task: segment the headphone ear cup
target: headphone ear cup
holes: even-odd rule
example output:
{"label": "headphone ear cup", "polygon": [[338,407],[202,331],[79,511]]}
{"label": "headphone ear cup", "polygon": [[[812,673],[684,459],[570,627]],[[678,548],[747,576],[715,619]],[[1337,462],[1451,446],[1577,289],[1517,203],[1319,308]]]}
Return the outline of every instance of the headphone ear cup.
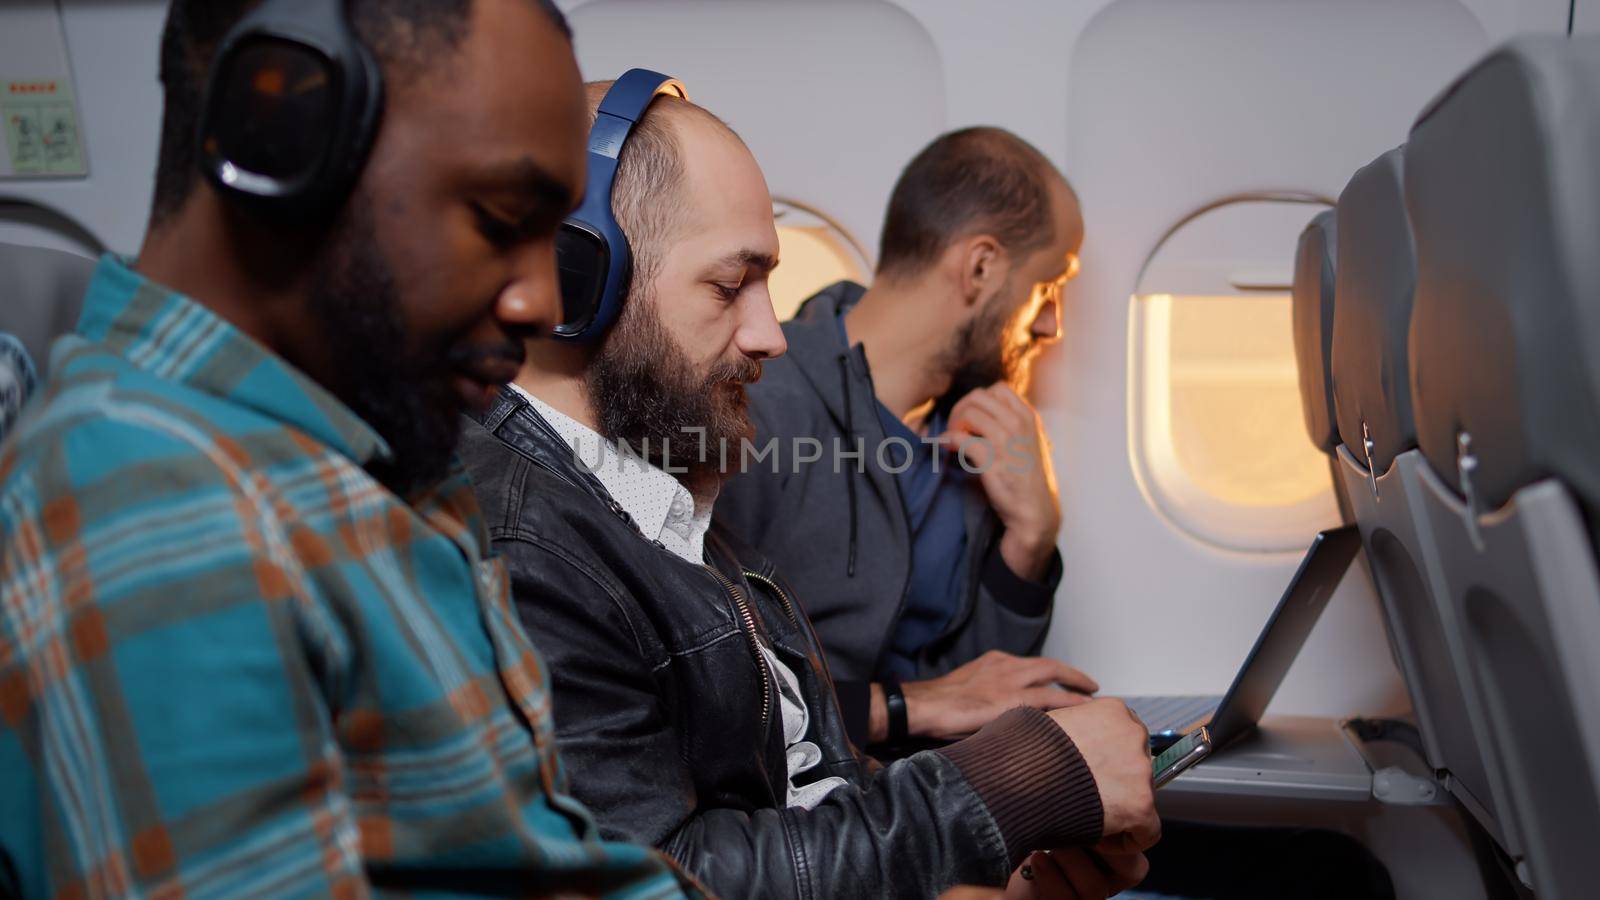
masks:
{"label": "headphone ear cup", "polygon": [[581,206],[563,222],[556,244],[564,317],[551,336],[558,340],[597,341],[617,319],[631,283],[632,257],[627,237],[612,211],[612,189],[621,153],[629,134],[659,93],[687,96],[679,82],[657,72],[635,68],[620,75],[601,101],[589,137],[587,189]]}
{"label": "headphone ear cup", "polygon": [[220,160],[234,175],[222,172],[224,182],[235,182],[249,176],[290,186],[308,181],[327,163],[340,109],[338,90],[339,75],[332,61],[306,45],[270,38],[256,38],[237,45],[219,65],[206,119],[210,127],[201,139],[204,155]]}
{"label": "headphone ear cup", "polygon": [[345,20],[344,4],[315,0],[265,0],[223,39],[209,77],[197,135],[199,168],[223,194],[236,198],[261,214],[302,221],[320,216],[342,202],[363,166],[383,113],[383,82],[379,65]]}
{"label": "headphone ear cup", "polygon": [[561,227],[556,236],[556,254],[563,313],[558,333],[564,336],[577,337],[592,323],[603,302],[610,262],[610,249],[605,239],[579,222],[568,220]]}

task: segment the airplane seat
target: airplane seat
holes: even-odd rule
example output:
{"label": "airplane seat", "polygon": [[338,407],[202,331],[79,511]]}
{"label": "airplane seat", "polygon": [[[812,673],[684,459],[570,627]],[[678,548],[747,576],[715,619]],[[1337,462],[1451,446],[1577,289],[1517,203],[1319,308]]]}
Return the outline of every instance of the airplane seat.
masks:
{"label": "airplane seat", "polygon": [[1331,370],[1339,445],[1337,453],[1339,475],[1357,522],[1388,626],[1388,634],[1416,716],[1426,762],[1467,810],[1502,847],[1518,846],[1496,802],[1488,761],[1479,749],[1476,727],[1484,718],[1470,689],[1469,664],[1449,622],[1450,608],[1442,600],[1443,580],[1428,530],[1418,519],[1414,473],[1422,466],[1409,385],[1408,344],[1416,274],[1415,245],[1404,201],[1404,150],[1399,147],[1384,154],[1354,174],[1339,199],[1333,336]]}
{"label": "airplane seat", "polygon": [[1593,245],[1600,223],[1600,37],[1527,37],[1491,52],[1452,85],[1416,120],[1405,154],[1405,194],[1418,242],[1417,292],[1411,326],[1412,389],[1424,466],[1419,471],[1423,511],[1437,549],[1446,592],[1487,718],[1482,737],[1493,747],[1509,807],[1527,852],[1526,874],[1540,900],[1593,896],[1600,871],[1592,836],[1600,831],[1600,605],[1600,586],[1591,527],[1600,492],[1600,264]]}
{"label": "airplane seat", "polygon": [[45,373],[51,342],[75,328],[86,290],[96,266],[95,259],[64,251],[40,247],[0,243],[0,288],[5,302],[0,305],[0,332],[12,334],[19,340],[42,377]]}
{"label": "airplane seat", "polygon": [[1329,209],[1315,216],[1302,232],[1298,242],[1292,289],[1292,328],[1304,417],[1309,436],[1318,449],[1331,454],[1338,443],[1330,371],[1333,322],[1337,222],[1336,211]]}
{"label": "airplane seat", "polygon": [[[1407,335],[1415,277],[1414,244],[1403,203],[1401,151],[1396,148],[1356,172],[1340,196],[1333,348],[1333,370],[1336,424],[1341,442],[1352,450],[1373,476],[1387,472],[1398,454],[1414,447],[1416,437],[1407,379]],[[1346,261],[1346,252],[1355,252],[1355,259]]]}
{"label": "airplane seat", "polygon": [[[1592,37],[1548,48],[1527,40],[1512,43],[1463,77],[1414,126],[1431,137],[1423,149],[1430,166],[1409,186],[1443,234],[1431,235],[1430,294],[1418,307],[1413,333],[1419,359],[1415,391],[1429,402],[1430,414],[1418,437],[1437,474],[1458,494],[1465,490],[1459,475],[1460,437],[1465,432],[1477,467],[1469,480],[1480,511],[1500,508],[1520,489],[1546,476],[1560,476],[1592,521],[1600,503],[1600,363],[1592,354],[1600,344],[1600,304],[1591,292],[1600,281],[1600,263],[1592,244],[1600,228],[1599,136],[1583,132],[1600,126],[1600,112],[1589,90],[1586,54],[1599,53]],[[1448,160],[1433,134],[1448,127],[1485,144],[1483,149]],[[1497,100],[1530,104],[1528,109],[1506,110],[1502,126],[1481,125],[1469,116],[1488,116],[1476,107]],[[1528,129],[1492,146],[1485,129]],[[1509,215],[1513,220],[1465,222],[1455,216]],[[1462,190],[1468,179],[1478,179],[1466,196],[1439,197],[1439,193]]]}
{"label": "airplane seat", "polygon": [[1334,404],[1331,375],[1337,222],[1336,210],[1330,209],[1320,213],[1309,222],[1298,239],[1292,287],[1292,332],[1303,414],[1308,435],[1317,449],[1329,455],[1335,493],[1342,521],[1351,522],[1354,518],[1337,466],[1335,451],[1339,441]]}
{"label": "airplane seat", "polygon": [[53,340],[75,327],[83,298],[96,264],[94,260],[71,253],[45,248],[0,243],[0,374],[0,439],[4,438],[30,396],[42,382],[48,362],[48,349]]}

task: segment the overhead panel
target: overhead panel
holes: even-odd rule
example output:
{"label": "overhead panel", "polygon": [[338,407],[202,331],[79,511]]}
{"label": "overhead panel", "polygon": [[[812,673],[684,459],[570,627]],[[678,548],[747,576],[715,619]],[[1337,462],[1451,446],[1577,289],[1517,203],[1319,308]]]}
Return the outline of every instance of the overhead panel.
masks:
{"label": "overhead panel", "polygon": [[84,146],[75,90],[59,11],[54,0],[12,0],[3,11],[4,27],[0,29],[0,122],[5,136],[0,152],[0,179],[81,177],[88,174],[88,161]]}

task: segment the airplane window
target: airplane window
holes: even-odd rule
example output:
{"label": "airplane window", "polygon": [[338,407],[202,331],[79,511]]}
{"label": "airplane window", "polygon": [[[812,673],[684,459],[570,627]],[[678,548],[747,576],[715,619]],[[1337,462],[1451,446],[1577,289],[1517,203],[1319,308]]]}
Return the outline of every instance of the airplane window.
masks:
{"label": "airplane window", "polygon": [[1174,524],[1209,544],[1246,552],[1300,551],[1316,530],[1338,523],[1328,458],[1310,443],[1303,422],[1292,340],[1290,283],[1296,236],[1320,205],[1299,197],[1291,200],[1254,200],[1220,204],[1192,216],[1168,233],[1146,264],[1130,306],[1130,451],[1146,497]]}
{"label": "airplane window", "polygon": [[792,318],[804,301],[819,290],[835,282],[847,279],[866,284],[872,270],[864,249],[839,223],[812,207],[794,201],[778,199],[773,204],[780,245],[780,264],[771,277],[769,287],[775,311],[780,322]]}

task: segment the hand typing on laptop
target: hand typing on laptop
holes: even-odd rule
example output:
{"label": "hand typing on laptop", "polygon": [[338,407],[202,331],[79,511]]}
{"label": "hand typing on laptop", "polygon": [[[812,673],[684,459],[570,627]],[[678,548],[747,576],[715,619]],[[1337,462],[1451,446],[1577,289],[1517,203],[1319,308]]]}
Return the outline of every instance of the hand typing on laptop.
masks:
{"label": "hand typing on laptop", "polygon": [[[1040,657],[1020,657],[994,649],[940,677],[903,684],[910,736],[940,740],[953,740],[968,736],[1009,709],[1025,705],[1048,711],[1087,702],[1100,686],[1088,675],[1058,660]],[[871,732],[875,740],[888,736],[888,720],[879,685],[873,686],[876,696],[871,711]]]}

